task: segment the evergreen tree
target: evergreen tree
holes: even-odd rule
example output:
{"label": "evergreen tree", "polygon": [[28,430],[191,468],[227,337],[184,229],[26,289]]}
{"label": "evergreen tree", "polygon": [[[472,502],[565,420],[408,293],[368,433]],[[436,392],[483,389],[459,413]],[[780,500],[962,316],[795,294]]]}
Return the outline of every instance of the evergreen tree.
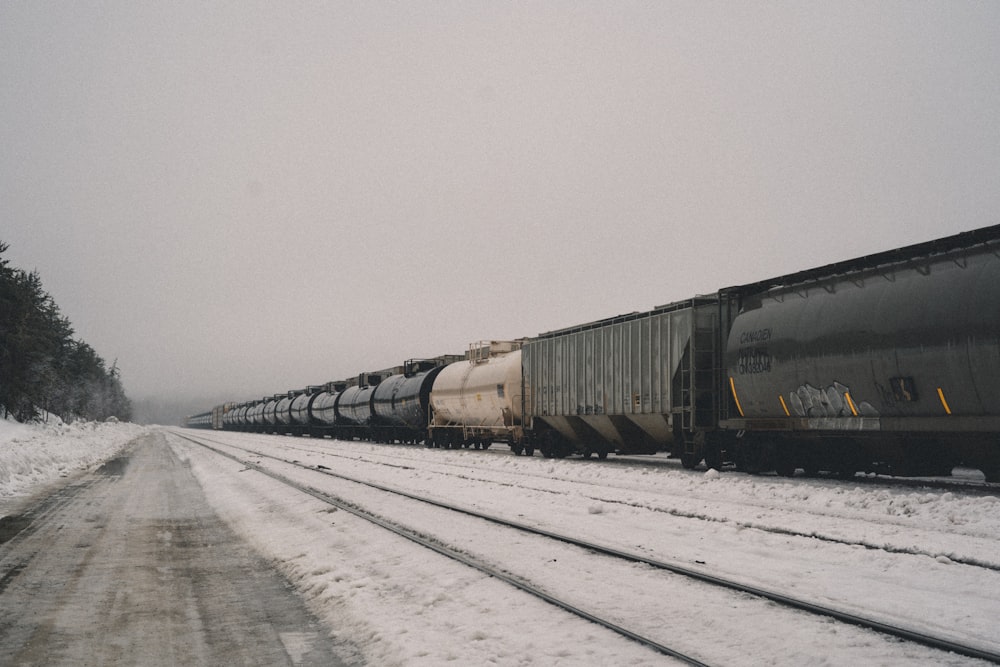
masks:
{"label": "evergreen tree", "polygon": [[110,370],[92,348],[84,342],[73,338],[74,331],[68,319],[62,316],[53,299],[42,288],[41,278],[36,271],[28,273],[11,267],[2,255],[10,246],[0,241],[0,404],[7,413],[22,421],[36,418],[39,408],[60,415],[67,419],[77,418],[102,420],[112,416],[125,420],[131,419],[131,404],[124,392],[116,362]]}

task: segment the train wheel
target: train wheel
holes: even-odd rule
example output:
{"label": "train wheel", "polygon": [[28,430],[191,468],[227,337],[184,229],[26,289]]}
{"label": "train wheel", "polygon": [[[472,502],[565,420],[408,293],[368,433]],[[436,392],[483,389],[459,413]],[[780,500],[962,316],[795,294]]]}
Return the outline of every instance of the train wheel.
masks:
{"label": "train wheel", "polygon": [[773,469],[773,457],[769,448],[759,438],[746,435],[737,443],[736,462],[737,469],[750,474],[756,474]]}
{"label": "train wheel", "polygon": [[778,475],[785,477],[793,477],[797,469],[797,449],[793,444],[785,442],[779,442],[775,449],[774,464],[775,469]]}
{"label": "train wheel", "polygon": [[722,438],[719,434],[702,431],[697,431],[693,436],[693,441],[695,454],[699,453],[703,456],[706,468],[710,469],[721,470],[725,461],[725,458],[722,445]]}
{"label": "train wheel", "polygon": [[783,459],[776,462],[775,469],[778,475],[785,477],[794,477],[797,468],[792,461]]}
{"label": "train wheel", "polygon": [[601,460],[606,460],[608,457],[609,452],[606,450],[601,450],[598,454],[598,459]]}
{"label": "train wheel", "polygon": [[704,458],[706,467],[710,469],[721,470],[724,459],[721,448],[717,443],[711,442],[705,446]]}
{"label": "train wheel", "polygon": [[852,457],[844,457],[837,462],[835,468],[835,473],[838,478],[846,480],[854,478],[859,469],[858,466]]}
{"label": "train wheel", "polygon": [[852,441],[847,441],[840,444],[839,451],[834,466],[834,471],[840,479],[850,479],[854,478],[857,472],[865,468],[862,462],[862,451],[860,447]]}
{"label": "train wheel", "polygon": [[558,439],[556,433],[553,431],[546,431],[541,434],[539,449],[544,458],[554,458],[557,456],[558,446]]}
{"label": "train wheel", "polygon": [[682,465],[685,469],[693,469],[701,462],[705,455],[705,433],[701,431],[692,434],[682,434],[683,440],[681,444],[682,449],[680,458]]}
{"label": "train wheel", "polygon": [[697,434],[694,439],[689,441],[687,439],[682,445],[682,449],[680,457],[683,468],[690,470],[695,468],[703,459],[703,448],[700,444]]}

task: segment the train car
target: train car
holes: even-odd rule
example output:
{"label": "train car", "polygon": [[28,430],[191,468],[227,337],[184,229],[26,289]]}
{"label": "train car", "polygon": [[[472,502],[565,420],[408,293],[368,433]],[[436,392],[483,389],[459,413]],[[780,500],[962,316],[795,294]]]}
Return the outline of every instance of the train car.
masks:
{"label": "train car", "polygon": [[693,439],[697,432],[714,427],[716,390],[718,298],[701,297],[655,308],[651,311],[624,315],[548,333],[524,341],[522,352],[526,427],[545,457],[560,457],[575,453],[606,458],[608,454],[652,454],[665,449],[683,454],[682,442]]}
{"label": "train car", "polygon": [[294,391],[290,391],[285,395],[280,397],[275,406],[275,416],[274,433],[289,434],[293,432],[291,406],[299,392]]}
{"label": "train car", "polygon": [[1000,480],[1000,225],[723,291],[724,318],[731,318],[725,349],[726,414],[721,415],[720,426],[741,436],[724,444],[739,468],[753,471],[773,469],[788,475],[796,468],[836,470],[848,476],[859,470],[875,470],[898,474],[946,474],[958,463],[980,468],[990,480]]}
{"label": "train car", "polygon": [[335,437],[350,439],[366,439],[370,437],[373,412],[372,407],[372,397],[383,376],[375,373],[363,373],[358,377],[357,384],[349,386],[340,393],[335,405],[335,412],[336,416],[334,433]]}
{"label": "train car", "polygon": [[323,387],[313,386],[309,386],[304,390],[297,392],[289,407],[290,425],[290,429],[293,435],[300,436],[310,433],[312,424],[310,412],[312,404],[321,393]]}
{"label": "train car", "polygon": [[525,438],[522,419],[521,341],[492,341],[472,344],[466,359],[449,364],[439,372],[433,384],[430,396],[429,442],[433,446],[450,448],[475,446],[481,449],[489,447],[494,441],[506,441],[516,454],[533,454],[533,447]]}
{"label": "train car", "polygon": [[271,397],[265,397],[262,412],[262,422],[260,426],[261,430],[266,433],[275,433],[277,426],[276,412],[278,403],[284,395],[277,394]]}
{"label": "train car", "polygon": [[237,403],[226,413],[223,419],[223,429],[228,430],[239,430],[248,407],[247,403]]}
{"label": "train car", "polygon": [[212,411],[211,426],[212,430],[219,430],[223,428],[223,420],[225,415],[228,411],[230,404],[228,403],[221,405],[215,406]]}
{"label": "train car", "polygon": [[209,411],[190,416],[185,419],[185,426],[192,428],[206,428],[216,430],[220,430],[224,428],[230,412],[235,407],[235,403],[225,403],[214,407]]}
{"label": "train car", "polygon": [[244,429],[251,432],[260,432],[263,428],[263,412],[267,398],[253,402],[247,413],[247,419]]}
{"label": "train car", "polygon": [[190,428],[202,428],[206,429],[211,428],[213,413],[212,411],[204,412],[189,416],[185,420],[185,427]]}
{"label": "train car", "polygon": [[249,416],[255,405],[255,402],[247,402],[242,405],[233,421],[233,428],[236,430],[246,430],[249,423]]}
{"label": "train car", "polygon": [[347,383],[337,382],[330,382],[323,386],[312,400],[309,406],[309,414],[310,434],[316,436],[332,435],[337,422],[337,403],[347,387]]}
{"label": "train car", "polygon": [[461,357],[454,355],[424,360],[407,360],[399,373],[390,375],[377,386],[372,397],[372,437],[380,442],[399,442],[416,444],[424,441],[427,436],[431,389],[438,375],[447,364],[457,362]]}
{"label": "train car", "polygon": [[690,469],[703,460],[716,469],[728,461],[749,472],[775,470],[782,474],[828,470],[850,476],[860,470],[902,475],[947,474],[955,464],[981,468],[989,480],[1000,480],[1000,225],[741,286],[658,307],[519,340],[474,344],[465,358],[430,369],[406,368],[359,376],[357,383],[337,383],[235,405],[229,403],[187,420],[190,425],[365,439],[417,441],[423,433],[431,446],[487,446],[496,440],[507,441],[518,455],[540,449],[545,456],[629,454],[668,451]]}

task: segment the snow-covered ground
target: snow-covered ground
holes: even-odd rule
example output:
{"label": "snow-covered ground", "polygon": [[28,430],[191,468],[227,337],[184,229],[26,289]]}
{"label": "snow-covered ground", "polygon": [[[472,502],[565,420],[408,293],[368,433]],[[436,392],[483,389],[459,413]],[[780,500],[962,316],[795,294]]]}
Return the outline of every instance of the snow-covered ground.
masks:
{"label": "snow-covered ground", "polygon": [[[686,566],[695,566],[765,588],[783,590],[895,624],[977,642],[985,649],[1000,651],[1000,499],[924,489],[865,487],[847,482],[687,472],[672,462],[642,465],[515,457],[502,447],[490,452],[452,451],[255,435],[188,431],[224,443],[270,453],[497,514]],[[550,607],[503,584],[373,527],[167,432],[163,441],[191,468],[217,512],[287,577],[358,663],[386,665],[490,664],[499,665],[672,664],[671,660]],[[306,471],[296,471],[262,458],[262,464],[412,525],[422,532],[508,566],[514,574],[542,581],[584,605],[603,603],[625,624],[717,665],[976,664],[972,659],[950,656],[829,621],[782,611],[745,596],[726,596],[638,566],[624,566],[462,519]],[[0,470],[18,461],[17,488],[0,472],[0,494],[20,493],[111,456],[142,428],[105,424],[52,428],[7,426],[0,430]]]}
{"label": "snow-covered ground", "polygon": [[15,497],[36,492],[46,485],[77,472],[86,470],[100,465],[149,428],[129,423],[105,423],[89,422],[38,424],[22,424],[7,420],[0,420],[0,516],[4,515],[5,504]]}
{"label": "snow-covered ground", "polygon": [[[515,457],[503,448],[483,453],[214,432],[212,439],[418,493],[686,566],[703,566],[707,571],[907,627],[1000,650],[1000,572],[959,564],[958,560],[1000,568],[1000,499],[925,490],[860,487],[846,482],[687,472],[674,462],[633,466],[605,462]],[[439,557],[406,545],[272,482],[250,482],[253,472],[171,436],[170,441],[189,461],[213,502],[247,539],[272,556],[332,627],[361,642],[365,656],[375,664],[594,664],[660,664],[670,661],[567,617],[556,628],[550,625],[560,614],[484,581]],[[624,625],[713,664],[969,664],[968,658],[948,656],[827,621],[786,614],[744,599],[720,599],[717,592],[640,568],[638,573],[550,545],[538,546],[494,527],[476,525],[433,509],[380,498],[381,494],[285,467],[278,472],[405,522],[424,534],[509,567],[515,575],[539,580],[593,612],[611,614]]]}

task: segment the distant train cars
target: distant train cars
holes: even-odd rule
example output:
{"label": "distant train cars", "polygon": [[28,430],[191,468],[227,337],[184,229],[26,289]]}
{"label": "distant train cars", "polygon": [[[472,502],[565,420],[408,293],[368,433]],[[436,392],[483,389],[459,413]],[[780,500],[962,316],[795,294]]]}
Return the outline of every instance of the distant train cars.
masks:
{"label": "distant train cars", "polygon": [[687,467],[733,465],[749,472],[833,471],[845,475],[868,470],[900,475],[946,474],[957,464],[980,468],[990,481],[1000,481],[1000,226],[995,226],[720,291],[659,307],[513,341],[474,344],[465,355],[411,361],[397,368],[239,404],[227,404],[188,419],[188,426],[464,447],[506,442],[517,454],[539,452],[546,456],[671,453]]}

